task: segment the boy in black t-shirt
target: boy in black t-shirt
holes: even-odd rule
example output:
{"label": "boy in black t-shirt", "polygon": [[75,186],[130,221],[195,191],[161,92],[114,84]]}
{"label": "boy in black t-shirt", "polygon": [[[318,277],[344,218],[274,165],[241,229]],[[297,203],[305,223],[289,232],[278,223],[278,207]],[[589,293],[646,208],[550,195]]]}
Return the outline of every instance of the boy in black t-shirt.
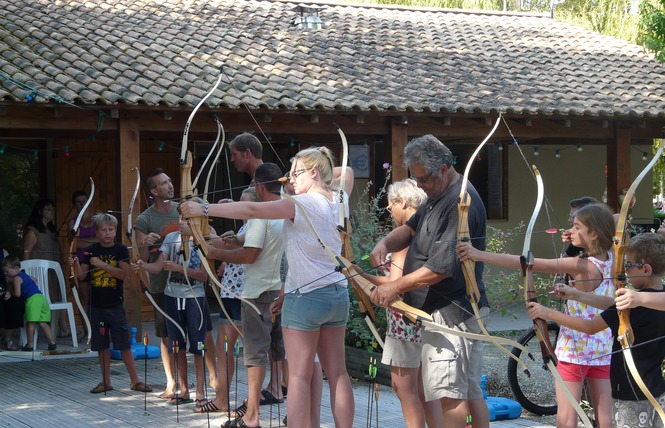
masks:
{"label": "boy in black t-shirt", "polygon": [[[617,340],[619,324],[619,312],[616,304],[604,311],[593,319],[586,319],[573,317],[535,303],[529,303],[529,316],[533,319],[540,318],[554,321],[565,326],[590,334],[595,333],[609,327],[612,331],[614,338],[610,369],[610,378],[614,402],[612,415],[614,426],[663,427],[662,419],[644,395],[628,370],[620,342]],[[647,388],[660,404],[661,409],[665,400],[665,383],[661,371],[661,366],[665,357],[665,347],[659,338],[665,337],[665,312],[641,306],[630,307],[629,318],[634,340],[631,350],[635,365]],[[644,233],[632,238],[625,255],[625,260],[615,261],[625,263],[625,271],[630,284],[640,295],[647,294],[654,300],[662,300],[663,290],[662,277],[665,272],[665,237],[652,233]],[[622,310],[626,310],[630,305],[622,304]],[[623,296],[627,292],[619,292],[617,296]]]}
{"label": "boy in black t-shirt", "polygon": [[[97,351],[103,380],[89,392],[98,393],[112,390],[110,375],[110,338],[113,342],[114,348],[121,351],[122,358],[131,379],[130,390],[152,393],[152,389],[139,380],[131,350],[130,331],[123,305],[123,282],[129,266],[128,261],[129,256],[127,247],[114,241],[117,229],[117,218],[108,214],[98,214],[93,217],[93,225],[99,242],[89,246],[77,270],[80,281],[88,278],[90,286],[90,314],[92,329],[91,350]],[[78,257],[69,258],[70,265],[79,263]]]}

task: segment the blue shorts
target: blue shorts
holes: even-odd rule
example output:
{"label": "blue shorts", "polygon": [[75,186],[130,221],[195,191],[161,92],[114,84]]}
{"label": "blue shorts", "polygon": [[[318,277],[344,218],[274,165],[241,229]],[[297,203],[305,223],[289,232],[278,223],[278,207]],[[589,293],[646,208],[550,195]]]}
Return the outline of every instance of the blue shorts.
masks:
{"label": "blue shorts", "polygon": [[[241,300],[234,298],[221,298],[222,302],[224,306],[224,308],[232,319],[232,321],[237,322],[241,321]],[[220,307],[220,314],[219,316],[221,324],[231,324],[223,310],[222,311]]]}
{"label": "blue shorts", "polygon": [[[202,355],[202,350],[199,349],[199,343],[204,344],[207,326],[206,321],[209,317],[209,309],[205,297],[193,298],[176,298],[166,295],[164,297],[165,312],[174,319],[187,334],[189,342],[189,352],[193,354]],[[185,349],[186,344],[186,340],[180,331],[172,322],[168,321],[167,326],[169,342],[169,351],[173,353],[173,345],[176,340],[180,349]],[[203,313],[203,321],[201,318],[201,310]]]}
{"label": "blue shorts", "polygon": [[316,331],[323,327],[345,327],[349,316],[349,297],[347,288],[339,285],[332,284],[302,295],[298,290],[294,292],[285,294],[282,310],[282,327],[298,330],[309,331]]}
{"label": "blue shorts", "polygon": [[122,351],[130,348],[131,333],[123,304],[108,308],[105,308],[92,306],[90,311],[91,335],[91,350],[96,351],[108,349],[112,340],[114,349]]}

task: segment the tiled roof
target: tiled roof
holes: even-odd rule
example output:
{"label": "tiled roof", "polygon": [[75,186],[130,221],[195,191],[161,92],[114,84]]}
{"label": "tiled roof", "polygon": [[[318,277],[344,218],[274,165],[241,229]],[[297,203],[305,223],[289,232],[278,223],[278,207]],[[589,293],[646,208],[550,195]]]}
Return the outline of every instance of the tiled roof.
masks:
{"label": "tiled roof", "polygon": [[208,107],[261,108],[272,110],[336,110],[434,112],[486,112],[498,110],[524,114],[665,117],[665,67],[643,52],[641,47],[542,17],[519,15],[383,7],[366,5],[330,4],[321,12],[322,30],[297,30],[294,25],[296,3],[277,1],[214,0],[193,2],[182,0],[0,0],[0,102],[28,103],[29,86],[39,89],[33,102],[48,102],[51,94],[76,104],[171,106],[194,107],[218,77],[221,65],[234,84],[224,77],[219,90],[207,101]]}

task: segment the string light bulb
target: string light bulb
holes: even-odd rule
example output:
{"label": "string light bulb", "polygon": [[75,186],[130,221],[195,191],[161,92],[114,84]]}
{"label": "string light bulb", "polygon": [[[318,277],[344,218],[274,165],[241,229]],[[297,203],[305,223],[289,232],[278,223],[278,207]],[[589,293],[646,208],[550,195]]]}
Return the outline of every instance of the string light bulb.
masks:
{"label": "string light bulb", "polygon": [[646,152],[643,152],[642,160],[646,161],[648,158],[648,156]]}
{"label": "string light bulb", "polygon": [[497,150],[499,151],[503,151],[503,144],[501,143],[497,143]]}
{"label": "string light bulb", "polygon": [[580,144],[577,145],[577,150],[578,152],[582,152],[583,150],[582,145]]}
{"label": "string light bulb", "polygon": [[560,152],[559,148],[558,150],[557,148],[555,152],[555,157],[558,158],[560,158],[561,157]]}
{"label": "string light bulb", "polygon": [[67,146],[65,146],[64,151],[64,155],[65,157],[69,157],[70,155],[69,151],[69,147]]}
{"label": "string light bulb", "polygon": [[160,141],[157,149],[158,152],[163,152],[163,151],[165,144],[163,141]]}
{"label": "string light bulb", "polygon": [[34,159],[38,159],[39,157],[38,151],[37,150],[33,150],[33,155]]}
{"label": "string light bulb", "polygon": [[539,156],[540,152],[539,154],[539,150],[538,147],[534,147],[534,156]]}
{"label": "string light bulb", "polygon": [[295,141],[293,137],[291,137],[289,143],[289,147],[293,148],[294,146],[295,148]]}
{"label": "string light bulb", "polygon": [[0,145],[0,155],[3,155],[5,152],[7,146],[5,144],[1,144],[3,145]]}

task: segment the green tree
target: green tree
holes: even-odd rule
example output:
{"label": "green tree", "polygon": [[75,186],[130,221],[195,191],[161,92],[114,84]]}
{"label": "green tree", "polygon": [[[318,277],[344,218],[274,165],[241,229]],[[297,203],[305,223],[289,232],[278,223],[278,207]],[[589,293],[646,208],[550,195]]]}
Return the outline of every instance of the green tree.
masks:
{"label": "green tree", "polygon": [[634,43],[638,42],[638,32],[639,16],[636,10],[631,9],[632,0],[566,0],[555,7],[554,17],[558,21],[579,25],[596,32],[612,36]]}
{"label": "green tree", "polygon": [[[616,37],[634,43],[638,43],[638,29],[639,17],[636,10],[632,9],[633,0],[566,0],[555,5],[554,16],[555,20],[580,26],[599,33]],[[533,12],[549,12],[552,3],[548,0],[395,0],[362,0],[360,2],[423,7],[433,7],[455,9],[498,10],[516,11],[525,10]],[[654,1],[665,1],[663,0],[650,0]]]}
{"label": "green tree", "polygon": [[18,256],[22,256],[22,228],[26,221],[32,207],[38,196],[37,190],[38,184],[37,162],[31,154],[23,153],[3,153],[0,157],[0,183],[11,184],[3,187],[3,197],[0,203],[0,246],[6,249],[11,253]]}
{"label": "green tree", "polygon": [[665,0],[646,0],[641,3],[640,8],[639,37],[639,42],[645,46],[650,51],[654,53],[656,58],[661,62],[665,62]]}

